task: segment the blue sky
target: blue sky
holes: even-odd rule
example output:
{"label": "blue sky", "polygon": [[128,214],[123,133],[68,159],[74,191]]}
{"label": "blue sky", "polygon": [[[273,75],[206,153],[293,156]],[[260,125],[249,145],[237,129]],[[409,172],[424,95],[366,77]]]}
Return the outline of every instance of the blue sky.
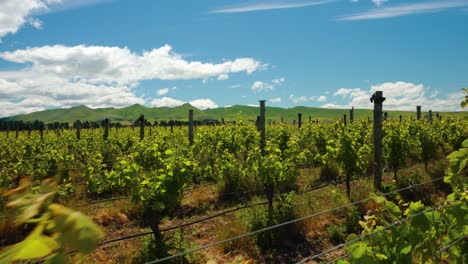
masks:
{"label": "blue sky", "polygon": [[298,105],[339,108],[372,108],[368,98],[374,90],[383,90],[387,99],[383,108],[391,109],[414,110],[416,105],[422,105],[424,109],[457,111],[462,97],[461,88],[468,86],[468,0],[418,0],[414,1],[382,0],[271,0],[231,1],[209,0],[188,1],[118,0],[21,0],[3,0],[0,4],[0,117],[52,108],[69,107],[83,104],[92,107],[121,107],[137,103],[149,106],[174,106],[188,102],[202,109],[235,105],[257,105],[259,99],[265,99],[270,106],[293,107]]}

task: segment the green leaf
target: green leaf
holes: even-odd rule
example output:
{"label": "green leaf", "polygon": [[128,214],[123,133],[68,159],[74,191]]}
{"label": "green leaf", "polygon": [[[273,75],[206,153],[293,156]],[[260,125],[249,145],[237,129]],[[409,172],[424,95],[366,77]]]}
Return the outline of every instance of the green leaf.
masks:
{"label": "green leaf", "polygon": [[395,218],[400,218],[401,216],[401,211],[399,207],[394,203],[389,201],[388,200],[385,204],[385,207],[388,212]]}
{"label": "green leaf", "polygon": [[400,252],[400,253],[405,255],[410,253],[412,248],[412,246],[410,245],[408,245],[404,247]]}
{"label": "green leaf", "polygon": [[357,242],[355,243],[350,245],[349,248],[350,251],[353,257],[353,258],[358,259],[362,257],[366,252],[367,246],[365,242]]}
{"label": "green leaf", "polygon": [[389,258],[385,255],[380,253],[377,253],[376,256],[379,260],[386,260]]}
{"label": "green leaf", "polygon": [[29,236],[21,242],[15,245],[8,248],[0,253],[0,259],[3,263],[4,260],[7,263],[12,262],[18,260],[23,260],[41,258],[47,256],[59,248],[58,243],[52,238],[47,236],[34,234]]}
{"label": "green leaf", "polygon": [[386,198],[382,196],[376,196],[374,197],[373,198],[373,199],[376,203],[381,204],[385,202],[386,200]]}

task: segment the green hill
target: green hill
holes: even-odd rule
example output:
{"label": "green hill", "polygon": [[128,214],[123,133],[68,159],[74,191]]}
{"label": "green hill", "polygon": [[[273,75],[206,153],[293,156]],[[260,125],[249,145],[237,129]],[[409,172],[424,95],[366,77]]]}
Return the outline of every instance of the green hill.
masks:
{"label": "green hill", "polygon": [[[122,108],[104,108],[92,109],[85,106],[80,106],[64,109],[52,109],[26,114],[3,118],[1,120],[13,121],[17,120],[26,121],[30,121],[39,120],[47,123],[52,122],[67,122],[71,123],[76,120],[85,121],[99,121],[108,118],[112,121],[117,121],[125,123],[133,121],[143,114],[145,118],[151,121],[162,120],[187,120],[189,109],[194,109],[194,120],[215,119],[228,121],[245,120],[243,121],[255,120],[259,112],[259,108],[252,106],[235,105],[230,107],[223,107],[214,109],[200,110],[188,104],[184,104],[173,108],[168,107],[152,108],[147,107],[137,104]],[[344,114],[349,115],[349,109],[332,109],[298,106],[293,108],[266,107],[266,119],[270,121],[280,121],[282,117],[285,122],[292,122],[298,118],[298,113],[302,113],[303,122],[309,121],[309,116],[314,120],[333,120],[342,118]],[[355,119],[363,119],[372,118],[372,110],[366,109],[355,109]],[[389,118],[398,119],[401,114],[405,119],[411,116],[415,117],[415,112],[388,111]],[[439,113],[443,116],[456,116],[464,119],[468,119],[468,112],[447,112]],[[423,112],[423,116],[427,116],[427,112]]]}

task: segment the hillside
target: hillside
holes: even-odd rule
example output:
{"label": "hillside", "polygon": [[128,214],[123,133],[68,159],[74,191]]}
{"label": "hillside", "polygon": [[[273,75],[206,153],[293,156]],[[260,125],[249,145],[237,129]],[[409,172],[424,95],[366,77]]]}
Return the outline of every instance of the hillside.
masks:
{"label": "hillside", "polygon": [[[211,119],[216,119],[220,120],[223,118],[227,121],[246,120],[255,120],[259,112],[258,107],[237,105],[229,107],[223,107],[214,109],[200,110],[188,104],[184,104],[173,108],[167,107],[151,108],[136,104],[122,108],[100,108],[94,109],[84,106],[80,106],[64,109],[52,109],[26,114],[3,118],[0,120],[15,121],[30,121],[39,120],[47,123],[52,122],[72,122],[76,120],[87,121],[99,121],[108,118],[112,121],[126,122],[130,122],[137,119],[142,113],[149,121],[168,120],[187,120],[189,108],[194,110],[194,117],[196,120]],[[345,114],[349,115],[349,109],[332,109],[298,106],[293,108],[266,107],[267,120],[274,121],[280,121],[282,117],[285,122],[292,122],[297,119],[297,114],[302,113],[304,122],[309,121],[309,116],[314,120],[334,120],[340,118]],[[366,109],[355,109],[355,119],[363,119],[372,118],[372,110]],[[389,118],[398,118],[401,114],[405,119],[414,116],[416,112],[388,111]],[[457,116],[468,120],[468,112],[445,112],[439,113],[443,116]],[[427,112],[423,112],[423,116],[427,115]]]}

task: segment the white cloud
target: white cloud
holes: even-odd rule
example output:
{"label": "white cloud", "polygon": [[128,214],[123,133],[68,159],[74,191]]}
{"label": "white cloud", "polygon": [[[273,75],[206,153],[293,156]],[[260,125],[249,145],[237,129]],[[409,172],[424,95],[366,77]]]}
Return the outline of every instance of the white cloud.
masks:
{"label": "white cloud", "polygon": [[186,102],[168,97],[164,97],[162,98],[157,98],[151,101],[151,105],[154,107],[174,107],[179,106],[184,104]]}
{"label": "white cloud", "polygon": [[371,0],[373,4],[377,5],[375,6],[380,6],[389,1],[387,0]]}
{"label": "white cloud", "polygon": [[8,34],[14,34],[24,25],[28,23],[36,27],[40,27],[41,23],[39,20],[31,18],[31,15],[38,12],[47,10],[49,2],[40,0],[0,0],[0,39]]}
{"label": "white cloud", "polygon": [[283,77],[275,79],[272,80],[272,82],[273,84],[278,85],[279,85],[285,82],[285,78]]}
{"label": "white cloud", "polygon": [[327,97],[322,95],[323,96],[319,96],[317,100],[317,102],[323,102],[327,101]]}
{"label": "white cloud", "polygon": [[250,3],[233,6],[216,9],[210,11],[209,13],[238,13],[260,11],[271,10],[276,9],[280,9],[299,8],[304,7],[321,5],[337,1],[335,0],[309,1],[296,1],[294,2],[281,0],[277,1],[262,3]]}
{"label": "white cloud", "polygon": [[157,94],[160,96],[165,95],[169,92],[169,88],[163,88],[158,90],[157,89]]}
{"label": "white cloud", "polygon": [[328,103],[323,105],[322,104],[321,108],[338,109],[346,109],[350,107],[346,106],[345,106],[332,103]]}
{"label": "white cloud", "polygon": [[210,99],[198,99],[190,101],[189,102],[190,104],[195,107],[202,110],[209,109],[218,108],[219,106],[214,102]]}
{"label": "white cloud", "polygon": [[381,19],[411,15],[424,13],[428,13],[441,12],[449,9],[468,6],[468,2],[465,0],[456,0],[452,1],[439,1],[427,2],[404,4],[393,6],[386,7],[382,8],[376,8],[365,12],[343,16],[337,19],[339,20],[344,21],[370,20],[373,19]]}
{"label": "white cloud", "polygon": [[255,93],[268,90],[272,90],[274,89],[273,85],[263,82],[259,81],[255,81],[251,87],[251,88]]}
{"label": "white cloud", "polygon": [[[180,100],[168,97],[162,97],[164,98],[159,98],[153,99],[150,104],[154,107],[176,107],[184,104],[188,102]],[[188,103],[197,108],[201,110],[217,108],[219,107],[217,104],[210,99],[197,99],[189,101]]]}
{"label": "white cloud", "polygon": [[[136,103],[145,104],[144,100],[134,94],[133,90],[142,80],[177,80],[204,79],[230,73],[244,72],[249,74],[265,66],[256,60],[249,58],[241,58],[233,60],[227,60],[217,64],[186,60],[180,55],[173,52],[172,48],[168,45],[139,54],[132,52],[127,48],[94,46],[86,46],[82,45],[71,47],[58,45],[33,48],[0,53],[0,58],[14,63],[25,64],[24,68],[16,71],[0,71],[0,101],[16,104],[15,111],[0,111],[0,116],[6,116],[12,113],[24,113],[28,108],[18,102],[28,99],[37,98],[43,99],[43,103],[36,105],[34,109],[42,110],[52,107],[69,107],[84,104],[90,107],[119,107]],[[159,96],[167,94],[170,89],[158,91]]]}
{"label": "white cloud", "polygon": [[187,61],[180,55],[172,51],[172,47],[168,45],[139,54],[132,52],[127,48],[95,46],[87,46],[81,45],[72,47],[57,45],[39,47],[0,53],[0,57],[11,62],[32,64],[30,71],[60,75],[66,78],[73,78],[95,83],[109,82],[128,83],[137,81],[157,79],[164,80],[177,80],[204,79],[217,76],[222,74],[244,72],[250,74],[264,66],[259,62],[251,58],[240,58],[233,61],[225,61],[219,64],[205,63],[197,61]]}
{"label": "white cloud", "polygon": [[301,103],[303,102],[307,102],[308,100],[309,99],[305,96],[296,96],[292,94],[289,96],[289,100],[293,102],[295,104]]}
{"label": "white cloud", "polygon": [[254,82],[251,88],[255,93],[268,90],[274,90],[275,87],[280,85],[285,82],[285,78],[284,77],[280,77],[282,78],[273,79],[271,83],[261,82],[263,81],[258,81]]}
{"label": "white cloud", "polygon": [[383,91],[383,94],[386,99],[383,104],[384,109],[392,110],[415,111],[417,105],[421,105],[425,109],[431,109],[434,111],[456,111],[460,110],[460,102],[463,98],[462,92],[449,94],[444,98],[434,98],[438,93],[423,85],[399,81],[401,82],[388,82],[371,86],[369,90],[366,91],[359,88],[350,89],[342,88],[335,92],[335,96],[341,96],[348,102],[343,105],[337,105],[327,104],[321,107],[344,108],[348,108],[352,107],[370,109],[374,107],[370,100],[371,95],[376,91]]}
{"label": "white cloud", "polygon": [[237,88],[241,86],[240,84],[235,84],[237,85],[232,85],[231,88]]}
{"label": "white cloud", "polygon": [[229,79],[229,75],[225,74],[222,74],[218,76],[217,80],[222,80],[220,81],[225,80]]}
{"label": "white cloud", "polygon": [[269,100],[271,103],[279,103],[283,100],[279,97],[277,98],[273,98]]}

